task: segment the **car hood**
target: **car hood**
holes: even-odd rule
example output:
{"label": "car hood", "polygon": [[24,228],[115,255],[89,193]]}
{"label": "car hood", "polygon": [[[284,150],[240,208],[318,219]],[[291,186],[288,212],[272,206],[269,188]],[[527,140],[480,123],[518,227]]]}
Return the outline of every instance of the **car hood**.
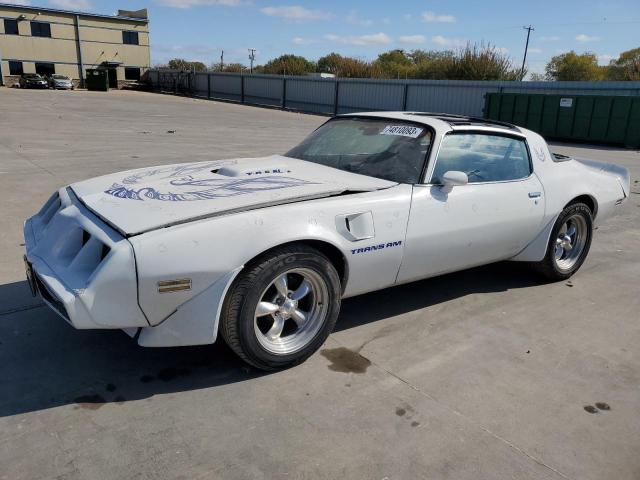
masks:
{"label": "car hood", "polygon": [[259,157],[150,167],[107,175],[72,184],[70,188],[86,207],[123,234],[129,236],[172,225],[214,216],[353,192],[371,191],[391,187],[396,183],[282,156]]}

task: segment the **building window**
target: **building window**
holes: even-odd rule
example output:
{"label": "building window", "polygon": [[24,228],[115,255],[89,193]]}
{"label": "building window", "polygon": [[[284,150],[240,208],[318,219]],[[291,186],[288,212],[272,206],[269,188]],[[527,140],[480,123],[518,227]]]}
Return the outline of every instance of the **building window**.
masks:
{"label": "building window", "polygon": [[9,74],[12,75],[21,75],[24,73],[23,70],[23,66],[22,62],[18,61],[9,61]]}
{"label": "building window", "polygon": [[132,31],[123,31],[123,44],[139,45],[139,41],[138,32]]}
{"label": "building window", "polygon": [[45,22],[31,21],[31,32],[32,36],[39,37],[51,37],[51,31],[50,24]]}
{"label": "building window", "polygon": [[136,67],[125,67],[124,69],[125,79],[128,80],[134,80],[139,81],[141,76],[140,73],[140,68]]}
{"label": "building window", "polygon": [[35,65],[35,69],[37,74],[39,74],[43,76],[50,76],[54,74],[55,74],[55,65],[52,63],[36,62]]}
{"label": "building window", "polygon": [[4,19],[4,30],[5,34],[10,35],[19,35],[18,24],[17,20],[8,19]]}

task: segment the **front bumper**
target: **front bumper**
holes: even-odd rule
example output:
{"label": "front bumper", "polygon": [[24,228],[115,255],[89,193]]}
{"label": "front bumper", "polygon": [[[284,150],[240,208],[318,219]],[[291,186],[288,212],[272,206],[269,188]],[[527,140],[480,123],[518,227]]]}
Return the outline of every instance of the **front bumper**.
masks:
{"label": "front bumper", "polygon": [[105,224],[82,205],[69,189],[62,189],[49,200],[38,213],[25,222],[24,229],[26,254],[25,263],[34,289],[53,310],[78,329],[99,329],[144,327],[149,325],[138,304],[136,270],[133,248],[127,240]]}

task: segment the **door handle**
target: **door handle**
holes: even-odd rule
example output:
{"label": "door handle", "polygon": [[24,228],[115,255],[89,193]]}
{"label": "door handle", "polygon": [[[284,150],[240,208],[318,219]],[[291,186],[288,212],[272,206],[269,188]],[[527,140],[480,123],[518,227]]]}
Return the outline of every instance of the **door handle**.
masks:
{"label": "door handle", "polygon": [[539,192],[529,192],[528,194],[529,198],[538,198],[542,196],[542,193],[538,191]]}

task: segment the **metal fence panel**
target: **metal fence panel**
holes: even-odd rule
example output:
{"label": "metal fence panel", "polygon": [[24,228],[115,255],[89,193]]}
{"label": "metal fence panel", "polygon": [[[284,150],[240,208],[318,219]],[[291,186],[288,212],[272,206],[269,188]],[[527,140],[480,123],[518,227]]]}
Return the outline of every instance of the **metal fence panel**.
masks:
{"label": "metal fence panel", "polygon": [[245,76],[244,81],[244,102],[259,105],[281,106],[282,102],[283,86],[283,78],[270,76]]}
{"label": "metal fence panel", "polygon": [[287,79],[286,88],[286,108],[306,112],[325,114],[334,114],[334,107],[336,82],[329,79],[315,80],[317,79],[304,79],[304,77],[292,77]]}
{"label": "metal fence panel", "polygon": [[193,82],[193,93],[195,96],[208,97],[208,73],[196,73]]}
{"label": "metal fence panel", "polygon": [[395,110],[403,110],[404,98],[404,84],[398,83],[375,82],[359,80],[340,81],[338,92],[338,113],[350,113],[362,111]]}
{"label": "metal fence panel", "polygon": [[238,101],[242,101],[242,83],[243,81],[242,76],[238,75],[222,74],[211,74],[211,97],[214,98]]}
{"label": "metal fence panel", "polygon": [[195,73],[164,70],[148,70],[147,79],[156,90],[262,105],[275,106],[304,112],[326,114],[382,110],[401,110],[435,112],[480,116],[484,114],[485,94],[490,93],[513,93],[567,95],[613,95],[640,96],[640,82],[536,82],[421,80],[331,79],[323,79],[300,76],[248,75],[215,72],[205,73]]}
{"label": "metal fence panel", "polygon": [[413,84],[408,85],[407,100],[407,110],[431,112],[437,112],[476,116],[482,116],[484,104],[484,95],[488,92],[498,91],[498,87],[491,85],[458,85],[449,82],[445,83]]}

